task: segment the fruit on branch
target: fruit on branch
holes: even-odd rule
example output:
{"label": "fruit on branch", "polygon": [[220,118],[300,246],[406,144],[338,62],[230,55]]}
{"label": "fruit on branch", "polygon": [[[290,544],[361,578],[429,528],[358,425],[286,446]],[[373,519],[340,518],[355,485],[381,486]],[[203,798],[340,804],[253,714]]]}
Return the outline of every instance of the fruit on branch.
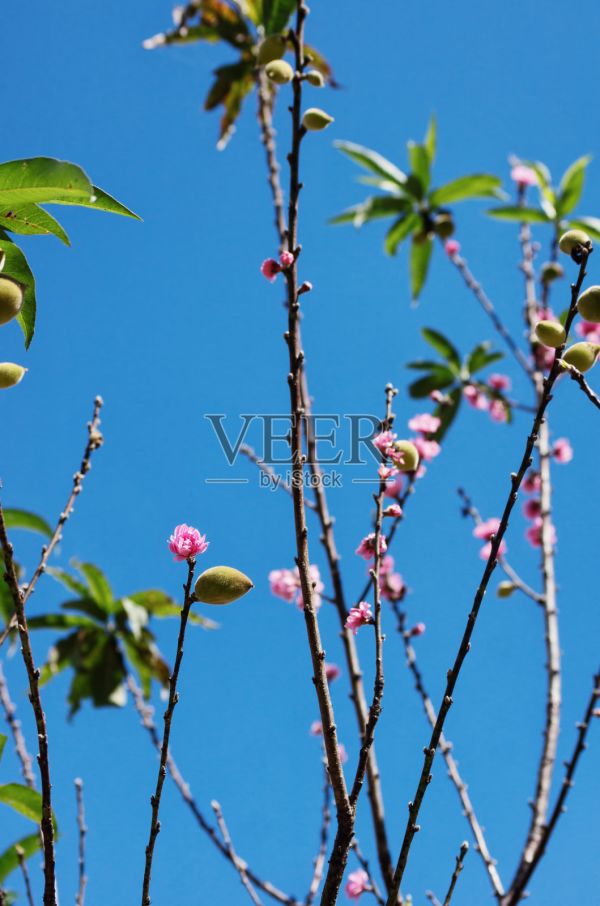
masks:
{"label": "fruit on branch", "polygon": [[565,351],[562,357],[564,362],[572,366],[582,373],[589,371],[596,363],[600,349],[600,345],[584,341],[575,344]]}
{"label": "fruit on branch", "polygon": [[434,218],[433,225],[435,234],[442,239],[450,238],[454,234],[455,226],[452,216],[449,212],[441,212]]}
{"label": "fruit on branch", "polygon": [[244,574],[236,569],[225,566],[217,566],[208,569],[201,574],[195,583],[194,596],[198,602],[214,605],[226,605],[241,597],[254,587],[252,581]]}
{"label": "fruit on branch", "polygon": [[280,85],[288,83],[294,78],[294,71],[291,66],[287,61],[279,59],[280,60],[274,60],[265,67],[265,71],[268,78],[273,82]]}
{"label": "fruit on branch", "polygon": [[557,262],[547,262],[543,264],[541,271],[541,278],[542,282],[547,284],[555,280],[564,276],[564,268]]}
{"label": "fruit on branch", "polygon": [[4,276],[0,276],[0,325],[6,324],[17,316],[23,304],[23,288],[21,284],[11,278]]}
{"label": "fruit on branch", "polygon": [[511,596],[516,589],[516,586],[511,581],[505,580],[499,583],[496,593],[499,598],[507,598]]}
{"label": "fruit on branch", "polygon": [[544,345],[549,347],[556,348],[560,347],[566,341],[566,333],[564,328],[558,321],[542,320],[535,327],[534,333],[537,340]]}
{"label": "fruit on branch", "polygon": [[304,113],[302,121],[304,128],[310,131],[320,131],[328,127],[335,119],[320,108],[309,108]]}
{"label": "fruit on branch", "polygon": [[258,48],[257,57],[257,61],[259,65],[265,65],[275,60],[281,59],[284,55],[286,50],[286,39],[281,35],[270,35],[262,41]]}
{"label": "fruit on branch", "polygon": [[592,243],[588,234],[581,230],[569,230],[560,237],[559,244],[559,248],[566,254],[570,255],[576,263],[580,263],[583,251],[591,249]]}
{"label": "fruit on branch", "polygon": [[393,450],[402,456],[397,459],[393,454],[391,457],[394,463],[401,472],[415,472],[419,463],[419,453],[415,445],[409,441],[405,440],[398,440],[393,443]]}
{"label": "fruit on branch", "polygon": [[600,286],[591,286],[580,295],[577,304],[577,308],[582,317],[591,322],[596,323],[600,323]]}
{"label": "fruit on branch", "polygon": [[15,363],[0,363],[0,389],[6,389],[17,385],[23,378],[27,369]]}
{"label": "fruit on branch", "polygon": [[313,86],[319,88],[323,88],[325,84],[325,81],[322,73],[317,70],[310,70],[306,72],[306,80]]}

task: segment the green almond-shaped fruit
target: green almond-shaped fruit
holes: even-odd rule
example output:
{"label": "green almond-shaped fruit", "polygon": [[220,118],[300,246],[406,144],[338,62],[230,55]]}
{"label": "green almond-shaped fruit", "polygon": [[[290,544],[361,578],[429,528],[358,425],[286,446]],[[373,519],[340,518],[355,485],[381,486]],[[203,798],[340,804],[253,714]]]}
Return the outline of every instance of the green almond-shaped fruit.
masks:
{"label": "green almond-shaped fruit", "polygon": [[3,325],[14,319],[18,314],[23,304],[23,289],[20,283],[6,276],[0,276],[0,325]]}
{"label": "green almond-shaped fruit", "polygon": [[265,66],[265,72],[268,78],[273,82],[280,85],[288,83],[293,79],[294,71],[289,63],[285,60],[279,59],[280,60],[275,60]]}
{"label": "green almond-shaped fruit", "polygon": [[499,598],[507,598],[511,596],[516,589],[516,586],[511,581],[505,580],[500,582],[497,588],[496,593]]}
{"label": "green almond-shaped fruit", "polygon": [[17,364],[11,363],[0,363],[0,389],[7,389],[16,385],[20,382],[26,373],[27,369]]}
{"label": "green almond-shaped fruit", "polygon": [[559,247],[563,253],[571,255],[578,250],[579,247],[587,248],[591,248],[591,239],[584,231],[575,229],[576,230],[569,230],[560,237]]}
{"label": "green almond-shaped fruit", "polygon": [[320,108],[309,108],[304,112],[302,123],[306,130],[313,131],[320,131],[328,127],[335,119]]}
{"label": "green almond-shaped fruit", "polygon": [[284,55],[286,50],[286,39],[281,35],[272,35],[265,38],[259,45],[257,55],[257,61],[259,65],[265,65],[275,60],[281,59]]}
{"label": "green almond-shaped fruit", "polygon": [[572,366],[582,373],[589,371],[595,365],[600,349],[600,345],[584,341],[575,344],[565,351],[562,357],[563,361]]}
{"label": "green almond-shaped fruit", "polygon": [[310,85],[319,88],[323,88],[325,84],[324,78],[321,72],[317,70],[308,70],[305,76]]}
{"label": "green almond-shaped fruit", "polygon": [[213,605],[226,605],[241,597],[254,587],[250,579],[243,573],[233,568],[225,566],[217,566],[208,569],[201,574],[195,584],[195,598],[200,602]]}
{"label": "green almond-shaped fruit", "polygon": [[600,323],[600,286],[591,286],[582,293],[577,302],[577,308],[582,317],[588,321],[595,323]]}
{"label": "green almond-shaped fruit", "polygon": [[566,341],[566,333],[564,328],[558,321],[542,320],[536,324],[534,332],[535,336],[539,342],[546,346],[553,348],[558,348]]}
{"label": "green almond-shaped fruit", "polygon": [[418,468],[419,460],[419,453],[414,444],[406,440],[394,441],[393,447],[396,452],[403,454],[402,461],[399,463],[393,462],[401,472],[414,472]]}
{"label": "green almond-shaped fruit", "polygon": [[564,276],[564,268],[557,262],[547,262],[542,265],[541,274],[542,283],[549,283]]}

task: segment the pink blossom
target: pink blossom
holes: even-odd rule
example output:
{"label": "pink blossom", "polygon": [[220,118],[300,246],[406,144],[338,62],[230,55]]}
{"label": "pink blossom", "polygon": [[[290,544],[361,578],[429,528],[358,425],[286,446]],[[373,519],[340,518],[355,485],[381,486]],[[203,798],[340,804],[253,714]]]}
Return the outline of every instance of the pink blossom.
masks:
{"label": "pink blossom", "polygon": [[370,605],[366,602],[361,602],[355,607],[351,608],[345,623],[345,628],[352,630],[353,634],[356,635],[360,627],[373,622],[373,616]]}
{"label": "pink blossom", "polygon": [[348,755],[344,746],[343,743],[339,743],[337,748],[340,761],[341,764],[345,764],[348,760]]}
{"label": "pink blossom", "polygon": [[[491,555],[492,551],[492,542],[490,541],[481,548],[479,554],[482,560],[488,560]],[[507,549],[506,542],[502,541],[499,546],[496,556],[501,558],[506,553]]]}
{"label": "pink blossom", "polygon": [[489,408],[489,404],[485,395],[473,385],[467,384],[463,389],[463,396],[469,405],[478,410],[485,411]]}
{"label": "pink blossom", "polygon": [[[393,571],[394,567],[394,559],[391,555],[387,555],[382,558],[380,565],[380,576],[382,576]],[[367,569],[368,574],[371,569]]]}
{"label": "pink blossom", "polygon": [[396,434],[388,430],[379,434],[373,439],[373,443],[382,454],[387,455],[388,448],[392,445],[397,436]]}
{"label": "pink blossom", "polygon": [[345,888],[346,895],[349,899],[358,900],[364,892],[370,890],[369,878],[366,872],[362,869],[358,869],[349,875]]}
{"label": "pink blossom", "polygon": [[383,512],[383,516],[396,518],[400,518],[403,513],[402,508],[397,504],[390,504]]}
{"label": "pink blossom", "polygon": [[525,502],[523,506],[523,513],[525,517],[531,520],[537,519],[541,513],[541,501],[537,498],[531,498]]}
{"label": "pink blossom", "polygon": [[315,721],[311,723],[310,730],[310,735],[315,736],[321,736],[323,733],[323,729],[321,721]]}
{"label": "pink blossom", "polygon": [[409,429],[416,432],[427,435],[436,433],[441,424],[441,419],[428,413],[424,413],[415,416],[409,420],[408,425]]}
{"label": "pink blossom", "polygon": [[[357,555],[362,557],[367,560],[375,557],[375,533],[373,532],[361,540],[359,545],[355,552]],[[380,534],[379,543],[379,553],[384,553],[387,549],[387,543],[385,537]]]}
{"label": "pink blossom", "polygon": [[490,418],[495,422],[502,423],[508,421],[508,416],[505,404],[501,401],[496,399],[490,402],[489,411]]}
{"label": "pink blossom", "polygon": [[449,239],[444,243],[444,248],[447,255],[451,258],[459,254],[461,248],[460,244],[457,240],[453,239]]}
{"label": "pink blossom", "polygon": [[509,391],[511,388],[511,380],[507,375],[496,373],[489,376],[487,382],[490,387],[498,391]]}
{"label": "pink blossom", "polygon": [[404,484],[403,479],[401,475],[397,475],[394,481],[387,484],[385,490],[385,496],[393,498],[399,498],[402,493]]}
{"label": "pink blossom", "polygon": [[410,636],[416,637],[421,635],[425,633],[426,629],[426,624],[419,622],[411,628],[409,632]]}
{"label": "pink blossom", "polygon": [[600,324],[598,324],[586,321],[581,321],[576,324],[575,329],[578,335],[582,337],[589,342],[597,344],[600,344]]}
{"label": "pink blossom", "polygon": [[274,258],[270,258],[263,261],[260,270],[264,277],[272,283],[275,281],[277,274],[282,270],[280,265]]}
{"label": "pink blossom", "polygon": [[326,662],[324,666],[326,677],[328,682],[332,682],[338,679],[341,674],[341,668],[337,664],[333,663],[328,663]]}
{"label": "pink blossom", "polygon": [[398,474],[397,468],[393,466],[390,467],[386,466],[382,463],[378,469],[378,474],[381,480],[384,481]]}
{"label": "pink blossom", "polygon": [[[542,546],[542,529],[543,521],[541,516],[534,520],[532,524],[526,531],[525,536],[531,545],[536,548]],[[556,544],[557,538],[556,530],[553,524],[549,522],[548,531],[548,536],[550,545],[553,546]]]}
{"label": "pink blossom", "polygon": [[552,450],[552,455],[557,462],[563,464],[569,463],[573,458],[573,449],[568,439],[566,438],[560,438],[555,441]]}
{"label": "pink blossom", "polygon": [[272,594],[288,602],[294,601],[298,590],[298,583],[293,571],[288,569],[272,570],[269,574],[269,581]]}
{"label": "pink blossom", "polygon": [[427,462],[432,460],[439,455],[441,451],[441,447],[438,442],[432,440],[428,440],[423,437],[416,438],[413,438],[412,442],[418,451],[421,459]]}
{"label": "pink blossom", "polygon": [[439,389],[435,389],[429,394],[429,398],[433,401],[441,405],[445,404],[448,399],[446,395],[442,393]]}
{"label": "pink blossom", "polygon": [[389,601],[399,601],[403,599],[406,593],[406,586],[400,573],[394,572],[389,572],[380,577],[380,589],[382,597]]}
{"label": "pink blossom", "polygon": [[174,560],[180,562],[189,559],[205,552],[210,544],[206,540],[206,536],[201,534],[197,529],[185,524],[177,525],[173,533],[169,538],[167,543],[170,551],[175,555]]}
{"label": "pink blossom", "polygon": [[538,184],[538,178],[536,172],[531,168],[521,164],[518,164],[511,169],[511,179],[520,186],[533,186]]}
{"label": "pink blossom", "polygon": [[500,526],[500,519],[492,517],[476,526],[473,531],[474,537],[488,541],[497,533]]}
{"label": "pink blossom", "polygon": [[532,470],[527,473],[522,483],[522,488],[525,493],[533,494],[539,492],[541,487],[541,481],[540,474],[537,472]]}
{"label": "pink blossom", "polygon": [[292,265],[294,261],[294,256],[292,252],[286,251],[281,251],[279,258],[280,263],[283,268],[288,268]]}
{"label": "pink blossom", "polygon": [[554,362],[556,351],[554,348],[545,346],[539,343],[534,346],[534,360],[536,368],[543,371],[551,368]]}

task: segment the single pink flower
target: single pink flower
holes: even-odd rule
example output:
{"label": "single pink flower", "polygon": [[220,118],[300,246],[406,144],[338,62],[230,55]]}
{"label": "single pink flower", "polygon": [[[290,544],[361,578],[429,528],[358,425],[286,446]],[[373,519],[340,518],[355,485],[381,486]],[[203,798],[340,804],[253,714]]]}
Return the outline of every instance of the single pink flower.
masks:
{"label": "single pink flower", "polygon": [[400,518],[403,513],[402,508],[397,504],[390,504],[383,512],[383,516],[396,518]]}
{"label": "single pink flower", "polygon": [[[381,559],[380,568],[380,576],[382,576],[393,571],[394,567],[394,558],[390,555],[386,555]],[[367,573],[370,573],[370,566],[367,570]]]}
{"label": "single pink flower", "polygon": [[395,498],[399,498],[402,493],[404,484],[403,479],[401,475],[397,475],[394,481],[390,482],[386,484],[385,493],[385,497]]}
{"label": "single pink flower", "polygon": [[315,736],[321,736],[323,733],[323,729],[321,721],[315,721],[311,723],[310,730],[310,735]]}
{"label": "single pink flower", "polygon": [[496,373],[489,376],[487,382],[490,387],[498,391],[510,391],[511,387],[511,379],[507,375]]}
{"label": "single pink flower", "polygon": [[380,589],[382,597],[386,600],[391,601],[399,601],[403,599],[407,591],[406,586],[402,577],[398,572],[389,572],[380,577]]}
{"label": "single pink flower", "polygon": [[167,542],[170,551],[175,555],[174,560],[180,562],[189,559],[205,552],[209,546],[209,542],[206,542],[206,536],[201,534],[196,528],[184,524],[177,526]]}
{"label": "single pink flower", "polygon": [[474,528],[473,533],[474,537],[488,541],[497,533],[500,526],[500,519],[492,517],[478,525]]}
{"label": "single pink flower", "polygon": [[489,407],[489,414],[492,421],[499,423],[505,423],[508,419],[506,407],[502,401],[495,399],[490,402]]}
{"label": "single pink flower", "polygon": [[279,569],[270,571],[269,576],[270,587],[272,594],[288,602],[294,601],[298,590],[298,582],[292,570],[286,569]]}
{"label": "single pink flower", "polygon": [[[359,545],[355,552],[357,555],[362,557],[367,560],[374,558],[375,554],[375,533],[373,532],[361,540]],[[379,543],[379,553],[384,553],[387,549],[387,543],[384,536],[380,534]]]}
{"label": "single pink flower", "polygon": [[441,453],[441,445],[436,441],[426,439],[422,437],[417,438],[413,438],[412,442],[419,452],[420,459],[426,462],[431,461]]}
{"label": "single pink flower", "polygon": [[527,473],[522,483],[522,488],[525,493],[531,494],[539,492],[541,487],[541,478],[539,473],[532,470]]}
{"label": "single pink flower", "polygon": [[416,432],[427,435],[436,433],[441,424],[441,419],[428,413],[423,413],[415,416],[409,420],[408,425],[409,429]]}
{"label": "single pink flower", "polygon": [[457,240],[453,239],[449,239],[444,243],[444,248],[447,255],[451,258],[459,254],[461,248],[460,244]]}
{"label": "single pink flower", "polygon": [[522,186],[531,186],[538,185],[538,178],[536,172],[531,168],[521,164],[518,164],[511,169],[511,179],[519,185]]}
{"label": "single pink flower", "polygon": [[555,460],[559,463],[564,464],[568,463],[572,460],[574,455],[572,446],[567,438],[560,438],[555,441],[552,450],[552,454]]}
{"label": "single pink flower", "polygon": [[360,627],[373,622],[373,615],[370,606],[367,602],[361,602],[355,607],[351,608],[345,623],[345,628],[352,630],[353,634],[356,635]]}
{"label": "single pink flower", "polygon": [[582,337],[589,342],[597,344],[600,344],[600,324],[598,324],[586,321],[581,321],[576,324],[575,329],[578,335]]}
{"label": "single pink flower", "polygon": [[341,765],[345,764],[348,760],[348,755],[344,746],[343,743],[339,743],[337,749],[338,747],[338,754]]}
{"label": "single pink flower", "polygon": [[410,636],[417,637],[425,633],[426,629],[426,624],[419,622],[411,628],[409,632]]}
{"label": "single pink flower", "polygon": [[537,519],[541,513],[541,500],[535,496],[524,502],[523,509],[523,513],[525,517],[531,520]]}
{"label": "single pink flower", "polygon": [[[488,560],[492,552],[492,542],[490,541],[481,548],[479,554],[482,560]],[[504,540],[500,544],[496,555],[499,559],[501,557],[507,552],[507,546]]]}
{"label": "single pink flower", "polygon": [[485,411],[489,408],[489,403],[485,395],[473,385],[467,384],[463,389],[463,396],[469,405],[478,410]]}
{"label": "single pink flower", "polygon": [[373,443],[382,454],[387,455],[387,451],[397,437],[396,434],[388,430],[380,433],[373,438]]}
{"label": "single pink flower", "polygon": [[289,268],[293,264],[294,260],[294,254],[288,251],[282,251],[279,256],[279,260],[281,267],[285,268]]}
{"label": "single pink flower", "polygon": [[[529,542],[533,547],[537,548],[542,546],[542,527],[543,521],[541,517],[539,517],[534,520],[532,524],[526,531],[525,536]],[[553,547],[557,541],[556,529],[551,522],[549,525],[549,542]]]}
{"label": "single pink flower", "polygon": [[398,474],[397,468],[393,466],[390,467],[386,466],[382,463],[378,469],[378,474],[381,480],[384,481]]}
{"label": "single pink flower", "polygon": [[333,682],[339,678],[341,674],[341,668],[337,664],[333,663],[328,663],[326,662],[324,666],[326,677],[329,682]]}
{"label": "single pink flower", "polygon": [[366,872],[362,869],[358,869],[349,875],[345,888],[346,895],[349,899],[358,900],[363,893],[370,890],[369,878]]}
{"label": "single pink flower", "polygon": [[278,273],[282,270],[280,265],[274,258],[270,258],[263,261],[260,270],[264,277],[272,283],[274,282]]}

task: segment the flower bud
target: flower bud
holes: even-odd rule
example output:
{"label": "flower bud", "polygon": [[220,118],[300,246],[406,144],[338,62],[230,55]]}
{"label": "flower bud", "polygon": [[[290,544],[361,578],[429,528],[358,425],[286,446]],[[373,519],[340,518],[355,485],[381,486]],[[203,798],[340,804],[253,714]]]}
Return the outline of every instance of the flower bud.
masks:
{"label": "flower bud", "polygon": [[415,472],[419,463],[419,454],[415,445],[409,441],[405,440],[398,440],[393,443],[393,450],[402,454],[402,458],[401,462],[397,462],[392,456],[394,463],[401,472]]}
{"label": "flower bud", "polygon": [[500,582],[497,588],[496,593],[499,598],[507,598],[511,596],[516,589],[516,586],[510,581],[505,580]]}
{"label": "flower bud", "polygon": [[317,70],[310,70],[306,72],[306,80],[313,86],[319,88],[323,88],[325,84],[325,81],[322,73]]}
{"label": "flower bud", "polygon": [[265,67],[265,71],[268,78],[273,82],[280,85],[288,83],[294,78],[294,71],[291,66],[287,61],[280,59],[271,62]]}
{"label": "flower bud", "polygon": [[600,286],[591,286],[580,295],[577,304],[577,308],[582,317],[588,321],[594,323],[600,323]]}
{"label": "flower bud", "polygon": [[302,123],[306,130],[313,131],[319,131],[328,127],[334,120],[331,116],[321,109],[317,108],[309,108],[304,112]]}
{"label": "flower bud", "polygon": [[435,234],[444,240],[452,236],[455,230],[455,225],[451,213],[440,213],[435,217],[433,222]]}
{"label": "flower bud", "polygon": [[264,39],[258,47],[257,59],[258,65],[265,65],[275,60],[281,59],[284,56],[286,48],[286,39],[281,35],[270,35]]}
{"label": "flower bud", "polygon": [[542,320],[537,323],[535,327],[534,334],[537,340],[544,345],[553,348],[558,348],[566,341],[566,333],[564,328],[558,321]]}
{"label": "flower bud", "polygon": [[202,573],[196,582],[194,591],[196,600],[203,603],[214,605],[223,605],[228,604],[243,596],[254,587],[250,579],[241,572],[233,568],[225,566],[217,566],[208,569]]}
{"label": "flower bud", "polygon": [[0,363],[0,389],[6,389],[17,385],[22,379],[27,369],[19,365],[12,363]]}
{"label": "flower bud", "polygon": [[589,371],[595,365],[600,349],[600,345],[584,341],[575,344],[565,351],[562,358],[564,362],[572,366],[582,373]]}
{"label": "flower bud", "polygon": [[565,254],[569,254],[576,262],[581,259],[581,255],[582,251],[591,249],[592,245],[590,237],[583,230],[569,230],[560,237],[559,243],[559,247]]}
{"label": "flower bud", "polygon": [[17,316],[23,304],[23,289],[20,283],[6,276],[0,276],[0,325],[6,324]]}
{"label": "flower bud", "polygon": [[556,279],[564,277],[564,268],[557,262],[547,262],[542,265],[541,274],[541,279],[543,283],[549,283]]}

